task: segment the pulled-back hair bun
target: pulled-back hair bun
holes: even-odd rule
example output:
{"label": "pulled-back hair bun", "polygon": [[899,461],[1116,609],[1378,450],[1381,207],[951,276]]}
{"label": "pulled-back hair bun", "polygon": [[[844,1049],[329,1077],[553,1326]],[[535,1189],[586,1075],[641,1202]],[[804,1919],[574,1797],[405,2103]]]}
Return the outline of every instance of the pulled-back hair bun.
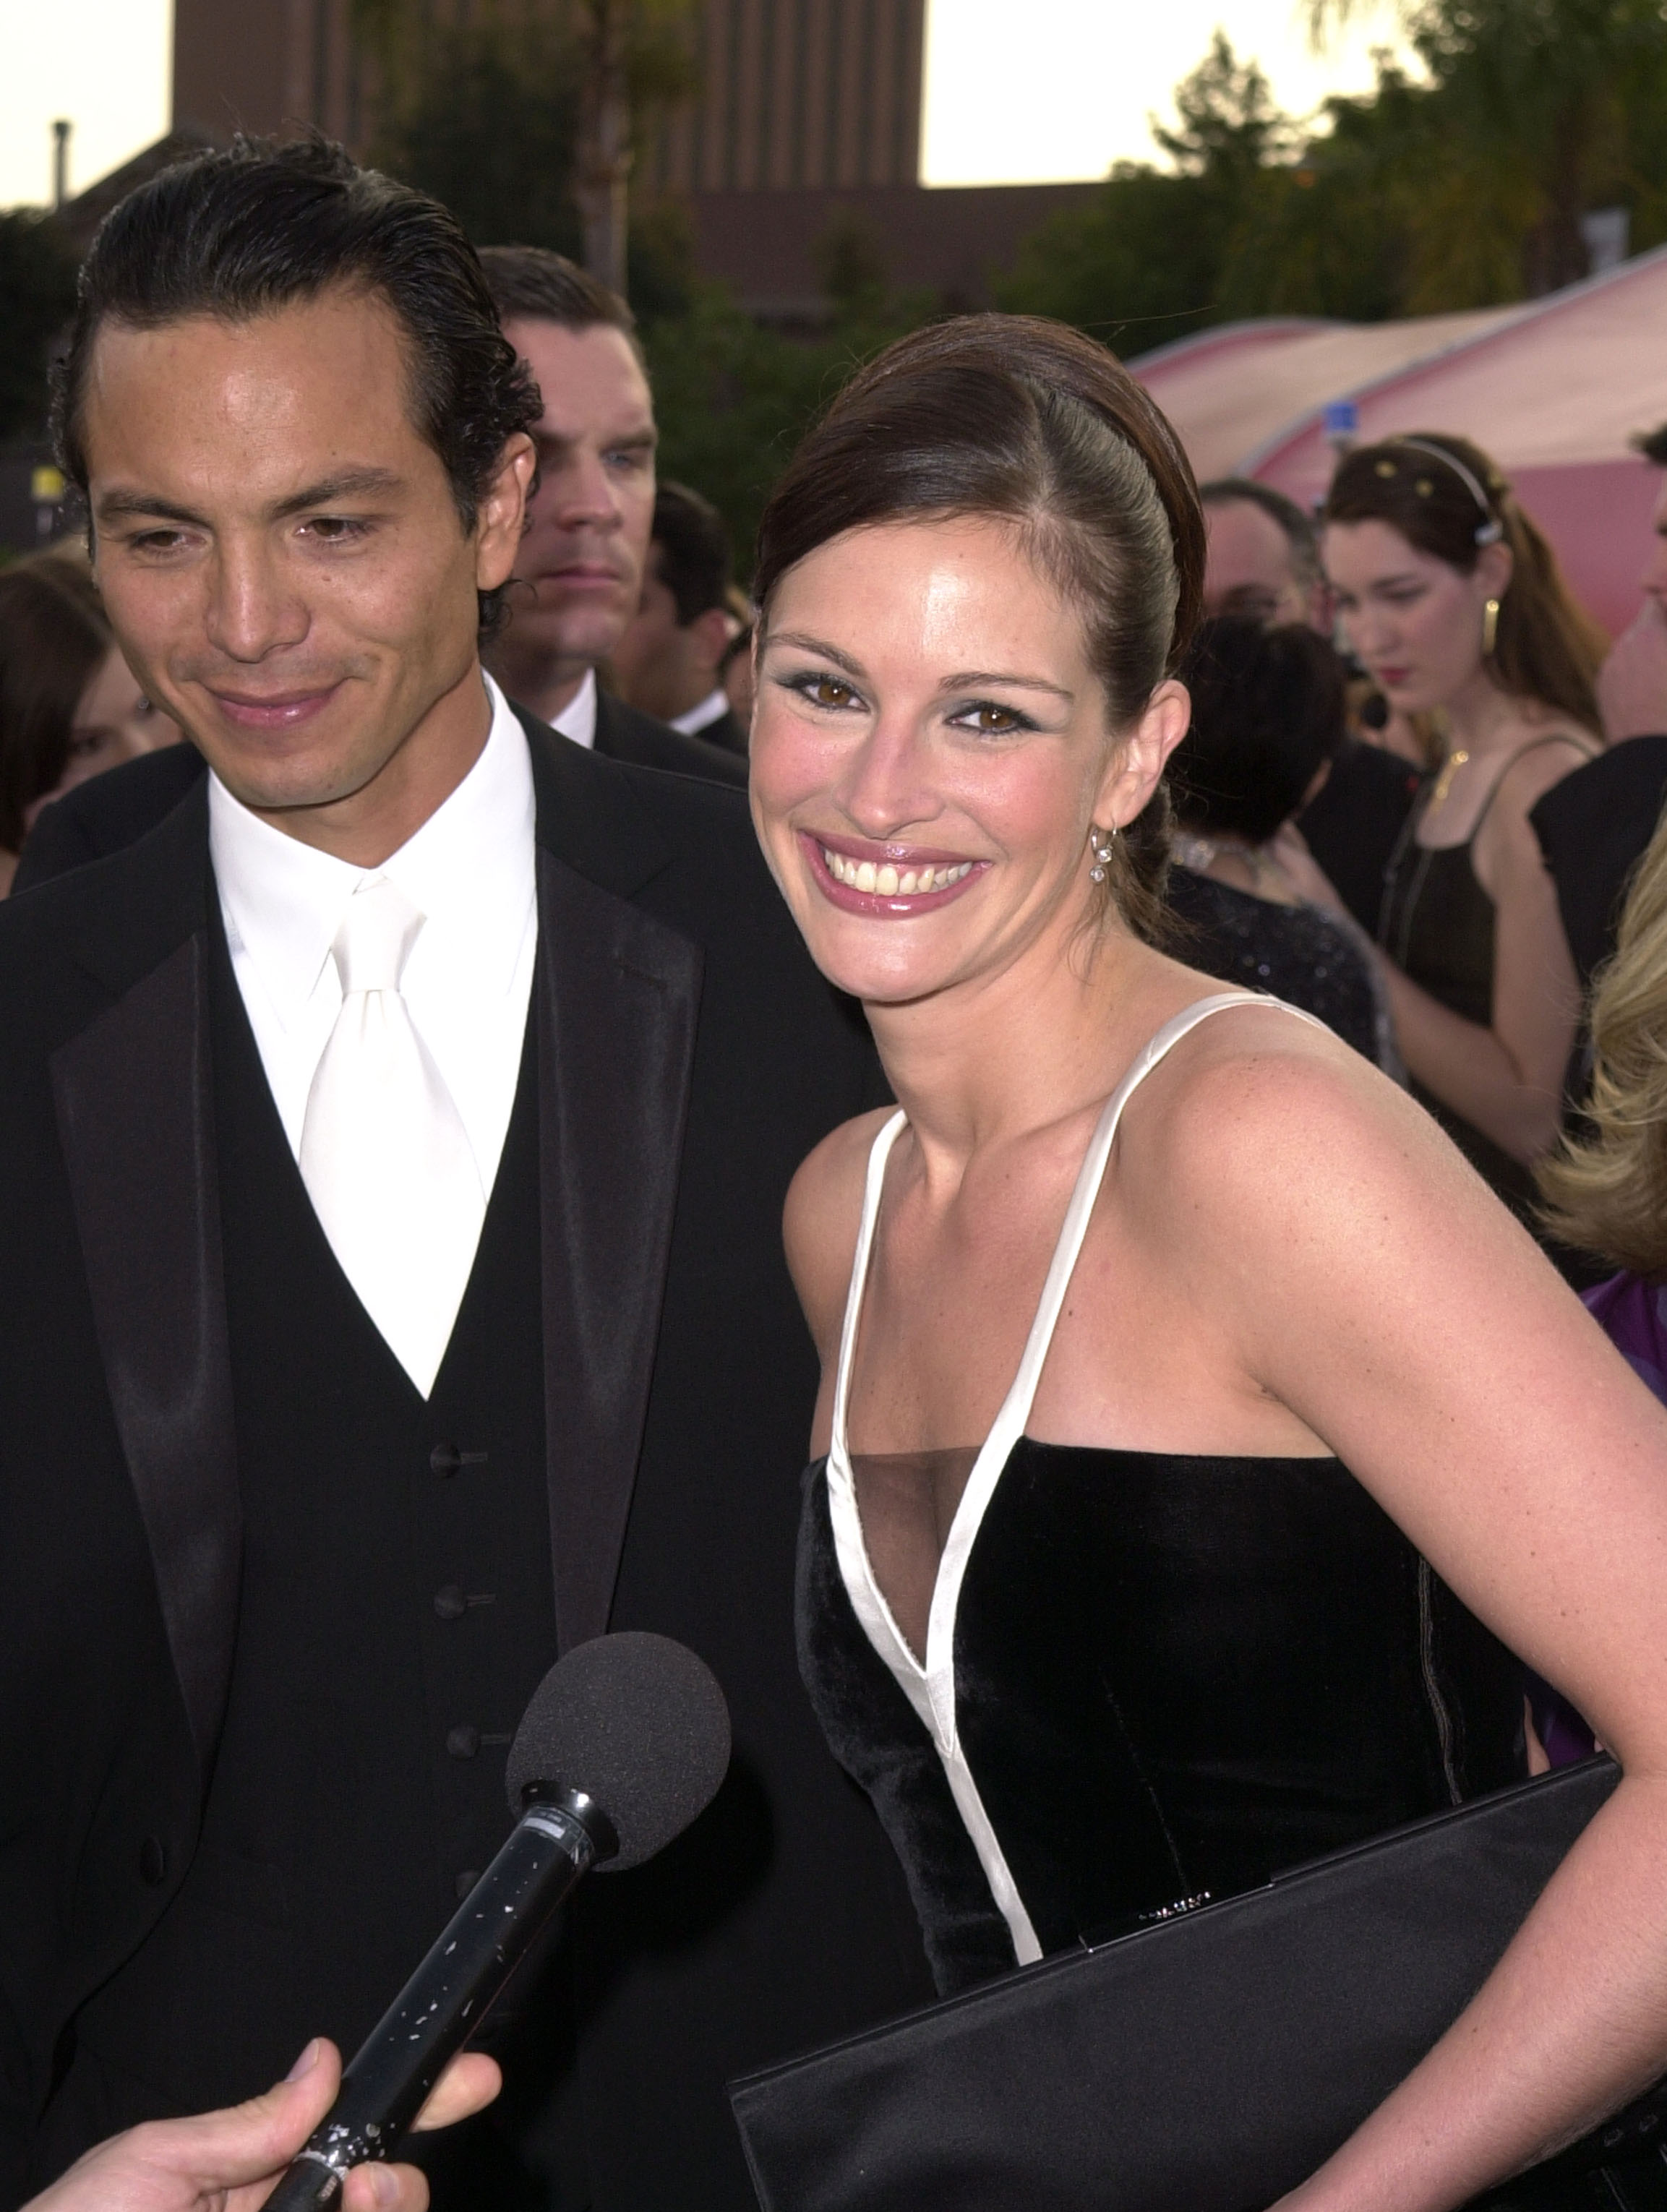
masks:
{"label": "pulled-back hair bun", "polygon": [[[1135,721],[1158,684],[1178,668],[1199,617],[1206,538],[1193,472],[1175,433],[1147,394],[1105,348],[1066,325],[1039,319],[983,313],[938,323],[898,341],[855,374],[801,444],[767,506],[760,525],[754,592],[764,612],[782,575],[819,547],[851,530],[915,519],[982,517],[1012,524],[1036,562],[1083,616],[1090,660],[1104,687],[1114,728]],[[1163,790],[1116,842],[1109,886],[1130,927],[1153,939],[1163,933],[1162,885],[1170,842],[1168,799]]]}

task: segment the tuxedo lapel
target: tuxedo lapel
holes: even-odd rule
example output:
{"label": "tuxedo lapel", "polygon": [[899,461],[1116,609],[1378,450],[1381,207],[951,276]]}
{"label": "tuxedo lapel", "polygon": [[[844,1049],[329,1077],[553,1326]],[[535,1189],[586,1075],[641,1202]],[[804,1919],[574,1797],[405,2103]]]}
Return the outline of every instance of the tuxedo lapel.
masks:
{"label": "tuxedo lapel", "polygon": [[[115,864],[129,897],[110,902],[120,930],[82,927],[82,962],[116,992],[113,1003],[52,1055],[52,1077],[57,1119],[108,1392],[149,1541],[170,1648],[201,1769],[206,1773],[219,1733],[232,1658],[241,1547],[234,1424],[222,1265],[208,1024],[209,945],[203,899],[206,809],[189,805]],[[156,936],[175,937],[182,921],[191,933],[157,956]],[[144,894],[164,885],[160,910]]]}
{"label": "tuxedo lapel", "polygon": [[538,794],[539,948],[534,1008],[539,1104],[542,1281],[546,1442],[558,1632],[563,1650],[605,1632],[623,1546],[646,1415],[668,1259],[696,1034],[702,962],[698,947],[634,903],[630,896],[670,858],[619,773],[555,743],[529,722]]}
{"label": "tuxedo lapel", "polygon": [[563,1650],[605,1631],[624,1535],[646,1413],[671,1237],[698,1006],[701,954],[689,941],[544,852],[538,861],[540,948],[536,1009],[539,1102],[542,1275],[547,1452],[558,1633]]}

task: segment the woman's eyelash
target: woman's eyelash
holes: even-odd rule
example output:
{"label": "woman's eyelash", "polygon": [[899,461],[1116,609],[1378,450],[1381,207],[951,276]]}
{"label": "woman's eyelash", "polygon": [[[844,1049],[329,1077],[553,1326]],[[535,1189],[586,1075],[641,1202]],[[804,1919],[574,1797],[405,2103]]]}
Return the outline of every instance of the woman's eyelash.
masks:
{"label": "woman's eyelash", "polygon": [[847,694],[846,700],[838,703],[842,706],[858,701],[860,696],[851,680],[831,672],[811,671],[781,678],[786,688],[800,695],[814,704],[830,706],[835,702],[816,700],[812,695],[819,689],[824,687]]}
{"label": "woman's eyelash", "polygon": [[1005,727],[985,733],[994,735],[1010,734],[1036,731],[1041,726],[1020,710],[1003,702],[985,699],[965,702],[953,708],[947,718],[952,722],[961,722],[971,717],[985,714],[1001,718]]}

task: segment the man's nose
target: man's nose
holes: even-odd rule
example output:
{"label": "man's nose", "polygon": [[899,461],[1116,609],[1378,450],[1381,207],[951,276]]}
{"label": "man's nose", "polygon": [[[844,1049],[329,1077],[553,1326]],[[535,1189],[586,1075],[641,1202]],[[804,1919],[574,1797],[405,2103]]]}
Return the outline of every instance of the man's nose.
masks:
{"label": "man's nose", "polygon": [[310,619],[307,605],[283,568],[263,545],[222,545],[211,568],[204,627],[212,645],[234,661],[257,662],[273,650],[298,643],[307,635]]}
{"label": "man's nose", "polygon": [[607,529],[618,526],[624,518],[617,487],[599,453],[584,453],[575,455],[565,468],[551,482],[548,513],[568,527],[581,525]]}

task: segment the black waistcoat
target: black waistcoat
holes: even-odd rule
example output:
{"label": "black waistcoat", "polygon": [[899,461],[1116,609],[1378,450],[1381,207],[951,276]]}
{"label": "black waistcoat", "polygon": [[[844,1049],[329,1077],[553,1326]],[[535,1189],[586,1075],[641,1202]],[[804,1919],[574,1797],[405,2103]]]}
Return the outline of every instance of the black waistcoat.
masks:
{"label": "black waistcoat", "polygon": [[540,1357],[538,1119],[534,1056],[529,1046],[473,1271],[431,1399],[425,1404],[364,1312],[331,1253],[287,1145],[217,927],[211,1030],[228,1306],[246,1540],[235,1664],[199,1848],[178,1897],[144,1947],[82,2015],[79,2094],[112,2122],[132,2110],[218,2106],[280,2075],[310,2036],[325,2032],[352,2051],[412,1968],[509,1826],[502,1781],[507,1746],[529,1695],[556,1655]]}

